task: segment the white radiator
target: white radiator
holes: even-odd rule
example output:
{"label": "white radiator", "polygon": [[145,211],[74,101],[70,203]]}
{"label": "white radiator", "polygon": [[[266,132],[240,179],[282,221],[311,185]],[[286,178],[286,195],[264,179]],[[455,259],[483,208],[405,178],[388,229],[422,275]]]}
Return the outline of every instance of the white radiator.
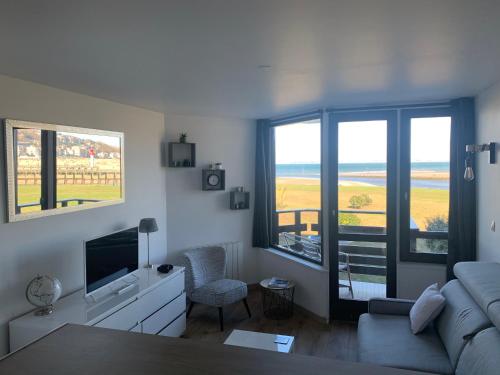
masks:
{"label": "white radiator", "polygon": [[229,242],[221,243],[217,245],[223,247],[226,251],[226,260],[227,258],[226,267],[226,277],[231,279],[235,279],[240,280],[240,264],[241,258],[242,244],[239,240],[235,242]]}
{"label": "white radiator", "polygon": [[205,247],[219,246],[225,249],[226,253],[226,276],[227,278],[239,280],[240,278],[240,263],[242,260],[242,241],[235,241],[233,242],[227,242],[211,244],[193,247],[185,250],[197,249]]}

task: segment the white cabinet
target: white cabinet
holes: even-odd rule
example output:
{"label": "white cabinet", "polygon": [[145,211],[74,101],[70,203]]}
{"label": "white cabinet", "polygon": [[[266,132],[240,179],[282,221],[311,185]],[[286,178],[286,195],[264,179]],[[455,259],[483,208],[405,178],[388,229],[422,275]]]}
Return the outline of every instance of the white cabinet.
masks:
{"label": "white cabinet", "polygon": [[79,291],[63,298],[55,304],[53,313],[46,316],[35,316],[33,312],[9,322],[10,344],[10,350],[14,351],[45,335],[67,323],[79,324],[141,333],[160,334],[167,332],[166,336],[180,336],[184,332],[186,321],[185,317],[186,301],[184,290],[184,267],[175,267],[169,274],[161,274],[152,269],[141,269],[136,272],[137,281],[133,288],[120,295],[112,295],[102,301],[96,302],[88,302],[84,297],[83,291]]}

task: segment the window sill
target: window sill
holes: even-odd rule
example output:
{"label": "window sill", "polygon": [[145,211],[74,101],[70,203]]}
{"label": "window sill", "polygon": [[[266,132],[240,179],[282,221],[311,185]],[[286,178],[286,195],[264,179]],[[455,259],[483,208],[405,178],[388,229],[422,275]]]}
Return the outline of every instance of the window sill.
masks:
{"label": "window sill", "polygon": [[318,271],[323,272],[328,272],[328,269],[324,266],[315,263],[295,256],[279,250],[272,248],[260,248],[265,252],[270,253],[301,265],[308,268]]}

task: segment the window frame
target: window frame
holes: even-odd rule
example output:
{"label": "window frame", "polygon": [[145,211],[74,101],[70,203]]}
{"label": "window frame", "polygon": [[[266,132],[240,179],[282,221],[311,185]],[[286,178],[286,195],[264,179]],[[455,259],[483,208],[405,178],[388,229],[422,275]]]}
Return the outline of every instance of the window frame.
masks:
{"label": "window frame", "polygon": [[[270,169],[271,210],[271,217],[270,219],[272,232],[271,241],[271,248],[295,257],[318,265],[323,266],[325,261],[324,256],[324,245],[325,241],[324,237],[323,202],[324,181],[323,176],[324,165],[323,134],[323,115],[322,111],[315,111],[302,114],[271,120],[269,125]],[[320,124],[320,168],[321,172],[320,181],[320,209],[318,219],[319,233],[321,233],[320,249],[321,261],[316,260],[296,253],[278,245],[279,240],[278,238],[279,234],[277,230],[278,226],[278,216],[276,213],[276,176],[275,145],[275,128],[311,120],[318,120]]]}
{"label": "window frame", "polygon": [[[411,120],[415,118],[451,117],[451,126],[453,126],[453,112],[450,106],[443,107],[410,109],[402,109],[400,115],[400,122],[401,126],[400,137],[400,195],[400,218],[399,222],[400,226],[400,240],[399,244],[400,262],[432,263],[437,264],[447,264],[448,253],[444,254],[422,253],[412,252],[410,247],[411,233],[410,235],[411,185]],[[449,230],[448,233],[440,232],[427,232],[430,239],[448,239],[449,245]]]}

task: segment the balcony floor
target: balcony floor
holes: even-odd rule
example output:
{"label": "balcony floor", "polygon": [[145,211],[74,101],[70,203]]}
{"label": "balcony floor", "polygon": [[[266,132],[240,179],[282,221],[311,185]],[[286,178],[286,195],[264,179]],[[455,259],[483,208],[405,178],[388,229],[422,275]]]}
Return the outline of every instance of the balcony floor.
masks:
{"label": "balcony floor", "polygon": [[[354,298],[353,299],[348,289],[343,287],[339,289],[339,296],[341,299],[368,300],[371,298],[386,298],[386,284],[365,282],[357,281],[352,281]],[[347,280],[341,280],[340,282],[346,285],[348,284]]]}

